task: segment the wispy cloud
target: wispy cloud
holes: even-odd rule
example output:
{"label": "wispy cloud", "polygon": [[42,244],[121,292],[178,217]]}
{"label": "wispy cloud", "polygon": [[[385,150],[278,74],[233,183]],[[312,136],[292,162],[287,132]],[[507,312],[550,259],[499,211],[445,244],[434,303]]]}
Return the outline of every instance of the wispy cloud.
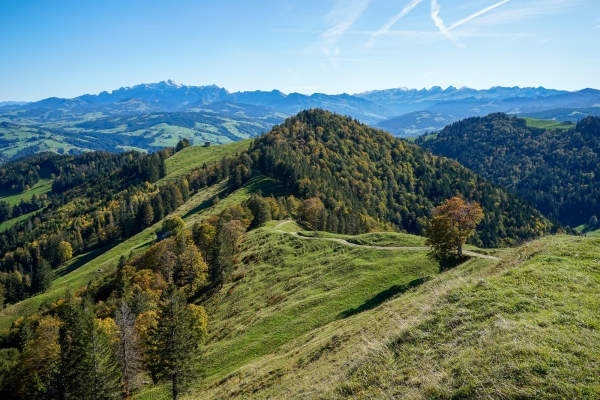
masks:
{"label": "wispy cloud", "polygon": [[446,69],[444,68],[437,70],[428,72],[424,74],[421,78],[425,78],[432,75],[437,75],[444,71]]}
{"label": "wispy cloud", "polygon": [[419,4],[424,0],[413,0],[403,8],[400,13],[399,13],[392,18],[382,27],[378,31],[373,34],[371,38],[367,44],[368,47],[371,47],[374,43],[374,41],[378,36],[386,34],[396,22],[406,15],[411,11]]}
{"label": "wispy cloud", "polygon": [[567,9],[575,8],[585,3],[590,0],[530,0],[526,2],[514,2],[511,7],[507,7],[505,10],[494,13],[493,16],[487,16],[484,21],[485,25],[496,24],[500,24],[513,23],[519,20],[534,18],[543,15],[551,15],[563,12]]}
{"label": "wispy cloud", "polygon": [[439,15],[441,9],[437,1],[438,0],[431,0],[431,17],[434,23],[441,33],[449,39],[456,45],[461,48],[465,47],[455,36],[450,33],[448,28],[445,26],[444,22]]}
{"label": "wispy cloud", "polygon": [[321,49],[327,57],[340,55],[341,51],[337,46],[337,42],[344,34],[362,15],[367,8],[371,0],[357,0],[349,1],[337,0],[334,6],[330,12],[327,18],[334,21],[336,24],[321,35]]}
{"label": "wispy cloud", "polygon": [[491,6],[485,8],[465,18],[460,20],[454,24],[449,27],[448,30],[451,30],[464,24],[472,20],[477,17],[486,13],[504,4],[509,2],[511,0],[503,0]]}
{"label": "wispy cloud", "polygon": [[553,39],[551,38],[547,39],[546,39],[539,42],[540,44],[543,43],[547,42]]}

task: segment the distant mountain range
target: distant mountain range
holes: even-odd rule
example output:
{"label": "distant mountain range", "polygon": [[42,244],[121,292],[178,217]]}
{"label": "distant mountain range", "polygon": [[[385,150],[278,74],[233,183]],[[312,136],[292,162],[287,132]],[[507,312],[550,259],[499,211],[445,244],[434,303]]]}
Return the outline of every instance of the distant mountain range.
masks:
{"label": "distant mountain range", "polygon": [[258,119],[275,123],[304,109],[321,108],[358,119],[370,125],[384,129],[397,136],[415,136],[427,131],[434,131],[463,118],[486,115],[493,112],[503,112],[515,115],[531,115],[558,109],[567,109],[572,116],[562,120],[574,119],[580,111],[582,117],[600,109],[600,90],[588,89],[572,92],[544,88],[496,87],[485,90],[450,87],[446,88],[436,87],[421,90],[402,88],[373,91],[355,94],[330,95],[319,93],[308,95],[297,93],[286,94],[278,90],[266,91],[232,92],[216,85],[200,86],[188,86],[169,80],[156,83],[136,85],[94,95],[88,94],[71,99],[53,97],[32,103],[0,102],[0,114],[11,114],[12,122],[17,118],[50,121],[92,119],[129,115],[174,112],[198,112]]}

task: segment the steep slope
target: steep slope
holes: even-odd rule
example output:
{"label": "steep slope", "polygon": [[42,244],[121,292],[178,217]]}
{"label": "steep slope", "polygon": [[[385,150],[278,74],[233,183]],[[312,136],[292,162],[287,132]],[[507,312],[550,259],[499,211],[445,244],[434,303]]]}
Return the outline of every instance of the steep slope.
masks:
{"label": "steep slope", "polygon": [[547,216],[559,220],[563,223],[575,226],[588,222],[592,215],[600,215],[600,189],[597,178],[600,171],[600,117],[586,117],[570,130],[552,130],[529,127],[525,120],[503,114],[493,114],[482,118],[470,118],[451,125],[440,132],[435,139],[429,140],[420,139],[417,143],[430,150],[435,154],[455,159],[479,174],[507,188],[530,202]]}
{"label": "steep slope", "polygon": [[[399,273],[387,283],[392,286],[365,302],[372,305],[346,317],[330,318],[326,324],[318,326],[279,347],[272,345],[268,354],[252,358],[223,378],[226,367],[213,377],[212,370],[190,398],[270,398],[274,399],[389,398],[423,399],[431,398],[596,398],[600,393],[600,381],[595,371],[600,360],[600,319],[595,311],[600,305],[594,289],[600,282],[595,250],[600,240],[559,236],[535,241],[501,255],[501,261],[475,260],[437,275],[415,287],[402,289],[404,269],[412,260],[388,263],[395,257],[388,253],[373,270],[368,264],[355,277],[377,274]],[[344,275],[336,275],[337,263],[313,263],[294,274],[300,256],[310,261],[313,253],[331,245],[324,244],[291,258],[292,250],[281,253],[279,244],[272,254],[261,253],[263,259],[244,266],[241,280],[223,289],[220,295],[222,311],[213,315],[213,325],[227,327],[224,331],[211,333],[215,339],[207,345],[207,363],[217,356],[220,361],[226,360],[233,345],[250,339],[256,326],[264,322],[266,312],[278,323],[268,326],[269,337],[294,320],[283,318],[286,311],[296,306],[296,292],[316,291],[298,317],[302,321],[313,316],[313,308],[330,301],[334,317],[339,303],[333,299],[347,291],[341,281]],[[284,260],[286,268],[271,270],[260,265],[269,263],[279,264]],[[292,273],[289,283],[277,283],[276,276]],[[270,295],[281,296],[281,303],[268,305]],[[362,291],[367,299],[380,288]],[[257,335],[255,345],[264,345]],[[366,255],[356,254],[361,263]],[[269,281],[275,286],[272,290],[267,289]],[[414,269],[411,276],[420,276]]]}
{"label": "steep slope", "polygon": [[[42,303],[53,301],[62,296],[68,288],[77,289],[82,287],[92,280],[113,272],[120,257],[139,252],[145,249],[155,241],[157,232],[160,228],[162,222],[159,218],[157,222],[128,238],[124,237],[119,241],[100,246],[91,246],[76,252],[73,258],[55,270],[52,287],[44,293],[37,294],[0,310],[0,329],[9,327],[12,322],[20,316],[33,314]],[[279,187],[273,180],[258,176],[232,194],[223,181],[198,191],[185,202],[166,216],[180,216],[190,225],[202,218],[220,212],[227,206],[241,202],[252,194],[260,191],[277,193]],[[224,157],[230,157],[247,147],[248,142],[237,142],[229,145],[210,147],[192,147],[178,153],[168,159],[166,176],[157,183],[163,190],[189,174],[191,170],[220,160]],[[64,208],[73,209],[81,205],[80,199],[75,198],[75,201],[66,204]],[[213,199],[219,196],[225,199],[213,207]],[[10,238],[15,232],[2,232]],[[21,271],[29,272],[20,265],[18,266]],[[32,218],[32,214],[25,217]],[[6,238],[2,243],[6,244]],[[6,261],[6,257],[0,260]],[[2,300],[8,300],[5,296]]]}
{"label": "steep slope", "polygon": [[453,161],[431,155],[419,148],[351,119],[320,110],[310,110],[290,119],[254,141],[248,153],[257,161],[257,168],[265,175],[280,181],[299,198],[320,197],[327,209],[320,219],[318,229],[344,233],[360,233],[387,224],[410,233],[422,234],[431,209],[446,199],[458,194],[481,203],[486,215],[472,243],[490,247],[507,245],[548,232],[554,227],[535,210],[516,197],[495,186]]}

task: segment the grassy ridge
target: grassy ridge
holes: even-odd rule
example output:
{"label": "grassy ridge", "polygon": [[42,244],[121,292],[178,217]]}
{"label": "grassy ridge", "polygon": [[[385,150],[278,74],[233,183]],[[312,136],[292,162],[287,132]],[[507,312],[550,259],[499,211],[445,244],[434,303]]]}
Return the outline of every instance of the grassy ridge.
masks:
{"label": "grassy ridge", "polygon": [[204,363],[209,380],[222,379],[236,368],[276,351],[282,346],[317,328],[339,319],[343,319],[370,309],[437,274],[440,267],[426,257],[426,252],[390,251],[350,247],[335,242],[314,240],[307,241],[267,228],[262,228],[249,233],[242,256],[243,264],[234,274],[233,282],[226,286],[206,305],[210,320],[210,336]]}
{"label": "grassy ridge", "polygon": [[222,145],[206,147],[200,146],[194,146],[184,149],[170,158],[166,160],[167,170],[167,176],[157,183],[160,184],[167,181],[176,179],[190,173],[193,169],[201,167],[204,163],[209,164],[219,160],[223,157],[231,156],[248,148],[251,140],[245,140]]}
{"label": "grassy ridge", "polygon": [[544,120],[529,118],[524,118],[528,127],[540,128],[547,129],[553,129],[566,130],[574,128],[575,126],[573,123],[569,124],[563,122],[550,120]]}
{"label": "grassy ridge", "polygon": [[[600,299],[597,294],[600,277],[597,252],[600,239],[557,236],[534,241],[504,254],[501,261],[474,259],[450,271],[433,275],[433,279],[409,290],[390,296],[374,308],[363,309],[344,318],[334,318],[339,303],[333,301],[328,324],[324,323],[257,358],[245,357],[249,362],[217,382],[211,375],[194,397],[207,398],[267,398],[278,399],[301,398],[402,398],[413,399],[436,398],[598,398],[600,394],[600,378],[596,372],[600,359]],[[208,345],[207,355],[210,367],[212,353],[231,349],[243,357],[250,350],[239,351],[237,345],[249,331],[239,315],[246,312],[260,321],[264,308],[265,291],[255,296],[246,286],[257,289],[268,276],[272,267],[285,277],[280,282],[268,281],[274,288],[266,293],[280,293],[278,287],[293,286],[295,278],[304,283],[294,290],[303,291],[333,283],[330,297],[346,293],[348,299],[367,294],[376,287],[361,286],[367,274],[378,273],[378,285],[386,279],[385,273],[397,272],[386,283],[400,287],[405,264],[418,261],[404,257],[391,261],[383,254],[372,254],[377,259],[372,268],[361,264],[366,254],[354,254],[360,261],[358,274],[354,269],[344,284],[358,285],[346,288],[332,266],[306,255],[299,255],[298,259],[305,259],[303,269],[295,276],[292,262],[284,258],[283,265],[249,271],[238,286],[232,285],[220,300],[221,314],[212,314],[212,326],[229,326],[221,345],[216,342]],[[300,317],[310,319],[319,303],[309,303]],[[284,295],[279,313],[293,306],[294,302]],[[227,365],[226,355],[219,355],[220,365]],[[320,252],[323,246],[336,246],[332,244],[322,244],[313,251]],[[312,246],[315,241],[307,241],[301,246]],[[255,339],[259,342],[269,341],[262,336]],[[245,310],[260,307],[254,314]],[[317,268],[321,273],[310,276]]]}

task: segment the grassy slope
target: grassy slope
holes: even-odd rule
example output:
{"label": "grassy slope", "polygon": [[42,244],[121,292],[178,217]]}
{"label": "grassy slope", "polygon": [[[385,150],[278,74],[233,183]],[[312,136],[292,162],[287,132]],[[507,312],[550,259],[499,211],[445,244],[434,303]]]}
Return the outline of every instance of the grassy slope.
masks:
{"label": "grassy slope", "polygon": [[[318,331],[337,321],[345,320],[367,311],[436,275],[439,271],[439,266],[427,258],[425,252],[375,250],[350,247],[326,240],[305,240],[272,230],[280,223],[273,220],[264,227],[249,233],[241,256],[242,264],[233,274],[232,282],[221,289],[205,306],[209,314],[209,338],[203,361],[204,384],[217,389],[215,393],[206,394],[206,385],[193,398],[225,398],[235,393],[221,391],[220,386],[225,382],[238,380],[239,369],[281,353],[285,349],[307,341]],[[138,396],[140,400],[166,397],[165,388],[156,388]],[[280,228],[285,231],[296,231],[301,228],[291,221]],[[409,235],[397,234],[397,241],[421,242],[421,237],[410,240]],[[236,393],[242,396],[250,395],[250,391]],[[318,353],[310,356],[318,359]]]}
{"label": "grassy slope", "polygon": [[[217,312],[210,308],[212,341],[207,347],[206,362],[208,377],[195,395],[204,398],[408,398],[600,398],[600,378],[597,373],[600,357],[600,298],[597,294],[600,277],[597,250],[600,240],[565,236],[543,238],[507,252],[501,261],[475,259],[442,274],[369,310],[340,318],[340,309],[367,304],[387,287],[404,283],[413,277],[435,274],[435,268],[419,253],[397,255],[342,248],[333,254],[335,243],[299,242],[286,236],[270,238],[268,233],[258,231],[248,245],[255,246],[266,240],[274,245],[262,247],[261,256],[272,247],[272,261],[253,262],[244,268],[244,278],[222,290]],[[281,302],[268,307],[271,295],[283,295]],[[293,336],[296,324],[313,328]],[[225,377],[220,376],[242,361],[247,363]],[[267,324],[269,314],[276,325]],[[328,312],[319,313],[319,307],[327,308]],[[280,248],[290,248],[279,256]],[[267,353],[258,358],[261,348]]]}
{"label": "grassy slope", "polygon": [[5,201],[12,205],[19,204],[22,199],[30,200],[34,194],[39,195],[37,196],[47,193],[51,191],[52,187],[53,179],[42,179],[28,191],[24,192],[14,193],[16,192],[0,192],[0,201]]}
{"label": "grassy slope", "polygon": [[542,120],[529,118],[525,118],[527,126],[536,128],[553,129],[559,129],[566,130],[574,128],[576,126],[573,124],[567,124],[562,122],[549,120]]}
{"label": "grassy slope", "polygon": [[225,156],[231,156],[248,148],[251,140],[242,140],[244,141],[235,142],[223,145],[206,147],[200,146],[193,146],[185,149],[170,158],[166,161],[167,167],[167,177],[157,183],[161,184],[166,181],[176,179],[187,174],[196,168],[201,167],[204,163],[209,164],[219,160]]}
{"label": "grassy slope", "polygon": [[30,213],[19,216],[20,217],[13,218],[2,223],[0,223],[0,232],[10,228],[17,223],[21,221],[25,220],[39,212],[39,210]]}
{"label": "grassy slope", "polygon": [[586,235],[588,237],[600,237],[600,227],[594,227],[590,229],[584,224],[581,225],[576,227],[575,230],[576,230],[581,233]]}
{"label": "grassy slope", "polygon": [[[76,289],[85,285],[94,277],[111,271],[112,267],[108,266],[116,263],[121,255],[127,255],[132,251],[140,251],[150,245],[155,238],[155,232],[160,228],[160,222],[133,237],[111,248],[101,249],[80,255],[72,260],[60,271],[56,271],[56,278],[51,289],[45,293],[25,300],[0,311],[0,329],[8,327],[19,316],[33,313],[46,300],[52,301],[63,295],[68,288]],[[197,166],[201,166],[205,162],[209,163],[219,159],[224,155],[231,154],[239,150],[239,142],[228,145],[208,148],[191,147],[177,154],[168,160],[168,180],[183,174],[182,170],[190,171]],[[220,211],[227,203],[223,202],[216,207],[212,207],[212,199],[224,189],[223,185],[218,185],[198,193],[172,215],[180,215],[190,224],[196,221],[199,217]],[[235,193],[231,198],[244,200],[252,191],[269,187],[270,181],[265,178],[257,177],[246,186]],[[178,158],[184,158],[186,162],[181,162]],[[11,220],[6,222],[2,226],[9,222],[15,223]],[[208,149],[218,149],[212,152]],[[30,190],[26,195],[32,194]]]}
{"label": "grassy slope", "polygon": [[[30,200],[34,194],[39,195],[51,192],[53,179],[42,179],[28,191],[16,193],[14,192],[0,192],[0,201],[5,201],[12,205],[19,204],[22,199]],[[18,222],[22,221],[37,213],[38,211],[33,212],[11,219],[0,224],[0,232],[5,230],[11,227]]]}

